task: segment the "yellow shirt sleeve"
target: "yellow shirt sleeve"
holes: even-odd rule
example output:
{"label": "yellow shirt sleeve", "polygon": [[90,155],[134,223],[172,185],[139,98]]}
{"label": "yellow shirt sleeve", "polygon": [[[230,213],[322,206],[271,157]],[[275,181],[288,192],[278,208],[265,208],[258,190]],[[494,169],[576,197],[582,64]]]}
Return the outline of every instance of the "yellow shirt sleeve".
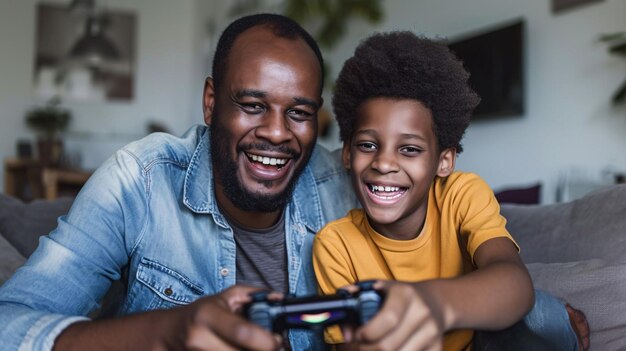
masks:
{"label": "yellow shirt sleeve", "polygon": [[447,181],[445,189],[450,195],[440,197],[449,199],[443,204],[450,206],[449,211],[441,211],[457,215],[455,222],[460,224],[460,234],[467,245],[467,249],[473,262],[473,258],[477,248],[487,240],[498,237],[505,237],[511,240],[519,252],[519,247],[506,229],[506,220],[500,213],[500,207],[492,190],[484,180],[475,174],[455,172]]}

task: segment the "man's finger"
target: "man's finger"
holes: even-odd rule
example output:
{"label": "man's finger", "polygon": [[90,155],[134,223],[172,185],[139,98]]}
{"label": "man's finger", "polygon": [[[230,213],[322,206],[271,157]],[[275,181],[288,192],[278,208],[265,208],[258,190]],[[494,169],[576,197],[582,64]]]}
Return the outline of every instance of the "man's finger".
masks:
{"label": "man's finger", "polygon": [[[236,285],[229,288],[224,291],[219,295],[233,312],[239,312],[243,307],[247,303],[251,301],[250,295],[255,292],[263,291],[263,289],[257,287],[253,287],[242,285]],[[278,292],[268,292],[267,296],[268,300],[279,300],[283,298],[283,294]]]}
{"label": "man's finger", "polygon": [[237,349],[218,337],[208,329],[203,326],[196,325],[189,330],[189,332],[185,347],[190,350],[195,351],[236,351]]}
{"label": "man's finger", "polygon": [[272,333],[236,315],[230,315],[215,320],[211,328],[220,338],[230,342],[240,348],[244,348],[250,350],[274,350],[279,349],[280,345]]}
{"label": "man's finger", "polygon": [[195,316],[194,324],[204,326],[207,330],[226,342],[239,348],[244,348],[252,350],[276,350],[280,345],[270,332],[247,320],[243,316],[233,313],[229,308],[233,302],[235,305],[247,300],[237,296],[247,296],[247,289],[241,289],[226,291],[214,299],[209,299],[200,306]]}

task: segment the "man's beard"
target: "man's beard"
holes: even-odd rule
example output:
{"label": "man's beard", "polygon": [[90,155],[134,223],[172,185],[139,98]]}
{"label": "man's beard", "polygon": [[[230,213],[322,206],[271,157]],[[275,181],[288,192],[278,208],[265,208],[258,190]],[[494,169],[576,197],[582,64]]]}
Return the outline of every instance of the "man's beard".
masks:
{"label": "man's beard", "polygon": [[[236,161],[230,157],[228,150],[228,134],[225,130],[220,128],[220,124],[214,116],[212,124],[210,128],[210,143],[212,163],[214,173],[218,178],[224,189],[226,195],[235,206],[244,211],[274,212],[283,209],[290,200],[297,181],[305,167],[314,148],[314,144],[311,149],[311,153],[303,155],[291,149],[284,146],[276,146],[269,143],[261,143],[242,145],[237,146],[237,154],[242,153],[253,148],[260,150],[277,150],[292,156],[291,162],[295,162],[299,157],[305,157],[305,162],[298,168],[294,170],[293,176],[284,190],[274,195],[267,195],[248,191],[243,185],[240,180],[239,171]],[[271,187],[272,181],[260,182],[267,187]]]}

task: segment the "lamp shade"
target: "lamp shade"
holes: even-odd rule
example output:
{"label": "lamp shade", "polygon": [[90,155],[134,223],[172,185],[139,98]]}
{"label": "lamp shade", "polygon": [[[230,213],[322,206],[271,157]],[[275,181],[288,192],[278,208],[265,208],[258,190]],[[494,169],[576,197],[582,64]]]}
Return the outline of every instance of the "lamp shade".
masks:
{"label": "lamp shade", "polygon": [[121,55],[113,42],[105,35],[104,30],[106,20],[101,16],[89,16],[86,20],[84,33],[73,46],[68,54],[73,58],[84,60],[93,65],[97,65],[103,61],[110,61],[119,59]]}

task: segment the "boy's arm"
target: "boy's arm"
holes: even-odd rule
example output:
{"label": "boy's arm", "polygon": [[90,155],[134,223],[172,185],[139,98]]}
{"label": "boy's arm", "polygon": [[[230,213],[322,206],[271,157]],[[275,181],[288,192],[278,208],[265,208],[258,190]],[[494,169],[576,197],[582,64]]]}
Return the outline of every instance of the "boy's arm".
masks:
{"label": "boy's arm", "polygon": [[385,304],[371,322],[356,332],[355,337],[358,342],[370,345],[385,345],[385,349],[428,349],[441,347],[443,334],[447,331],[457,329],[501,329],[511,325],[523,317],[531,308],[534,301],[534,294],[531,280],[512,241],[508,238],[501,237],[488,240],[478,247],[474,255],[474,261],[479,269],[466,275],[451,279],[439,279],[415,283],[407,283],[392,281],[380,281],[376,287],[383,289],[387,295]]}

